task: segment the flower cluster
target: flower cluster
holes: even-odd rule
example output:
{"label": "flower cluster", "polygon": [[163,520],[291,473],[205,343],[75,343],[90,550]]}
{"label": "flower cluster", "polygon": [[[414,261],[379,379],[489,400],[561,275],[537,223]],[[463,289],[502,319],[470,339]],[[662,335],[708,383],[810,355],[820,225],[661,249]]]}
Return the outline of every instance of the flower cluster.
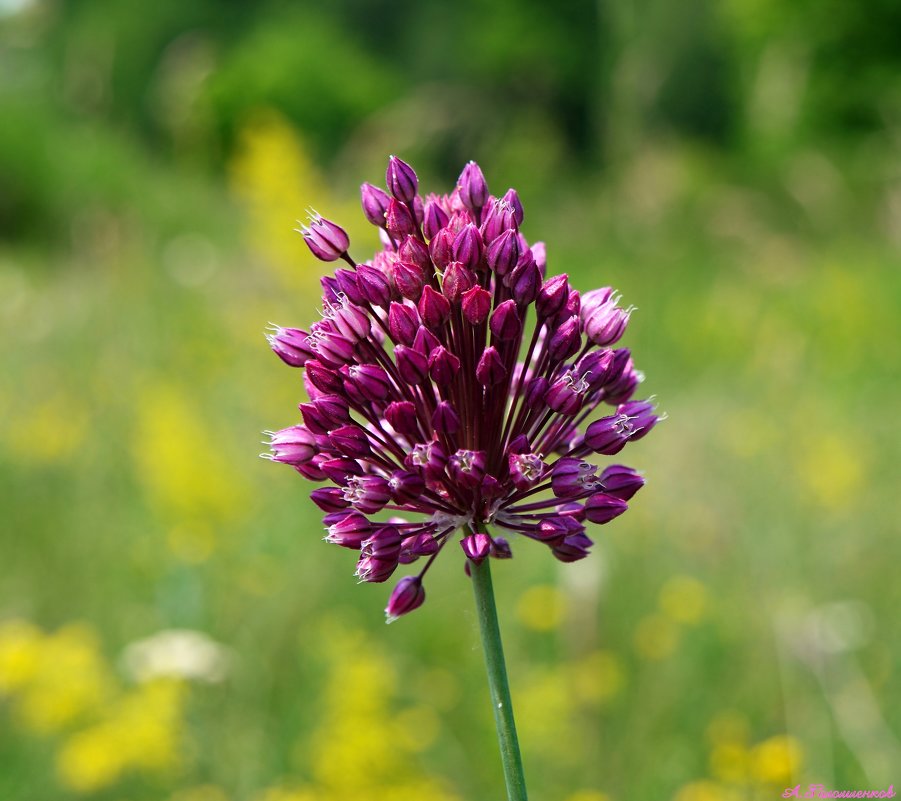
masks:
{"label": "flower cluster", "polygon": [[[310,400],[299,405],[303,423],[270,434],[271,459],[293,466],[305,478],[332,484],[312,491],[312,499],[325,512],[326,541],[360,552],[356,573],[362,581],[384,582],[402,565],[425,559],[422,570],[399,581],[386,609],[389,620],[417,608],[424,601],[423,576],[439,552],[462,529],[461,549],[471,561],[512,556],[508,539],[487,532],[512,532],[547,545],[556,558],[567,563],[587,556],[591,543],[584,523],[605,524],[624,512],[630,499],[645,482],[635,470],[616,464],[600,469],[585,458],[591,454],[616,455],[629,442],[645,436],[659,419],[651,401],[631,399],[641,379],[627,348],[615,348],[632,314],[610,287],[579,294],[562,274],[547,279],[544,243],[529,244],[520,232],[524,212],[515,189],[492,197],[480,168],[470,161],[450,195],[419,196],[416,172],[402,160],[391,156],[386,176],[388,192],[366,182],[361,189],[363,213],[380,231],[383,248],[368,262],[356,263],[349,254],[349,237],[340,226],[315,214],[301,232],[312,253],[323,261],[347,263],[323,280],[323,317],[306,330],[274,327],[268,337],[273,350],[287,365],[304,368],[304,381]],[[611,412],[581,427],[603,403]],[[373,519],[382,510],[413,516]]]}

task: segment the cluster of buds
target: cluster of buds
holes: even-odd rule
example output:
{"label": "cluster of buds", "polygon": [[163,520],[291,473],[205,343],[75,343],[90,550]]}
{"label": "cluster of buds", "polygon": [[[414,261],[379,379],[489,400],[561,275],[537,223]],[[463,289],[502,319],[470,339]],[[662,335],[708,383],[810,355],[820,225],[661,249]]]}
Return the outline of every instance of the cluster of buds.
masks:
{"label": "cluster of buds", "polygon": [[[386,176],[387,191],[367,183],[361,187],[362,212],[379,231],[383,248],[368,262],[358,263],[349,255],[349,237],[338,225],[317,215],[300,231],[314,256],[346,264],[322,279],[324,317],[306,330],[274,327],[268,337],[272,349],[289,366],[302,368],[309,401],[300,404],[302,423],[270,434],[270,459],[290,465],[304,478],[330,484],[313,490],[311,498],[325,512],[326,541],[360,552],[356,572],[361,581],[384,582],[402,565],[424,560],[419,572],[399,580],[386,609],[389,621],[420,606],[424,600],[423,577],[437,555],[462,530],[460,544],[468,561],[511,557],[511,534],[544,543],[558,560],[569,562],[585,558],[592,544],[585,523],[605,524],[621,514],[644,481],[639,473],[619,464],[600,469],[587,459],[593,454],[613,455],[649,432],[659,418],[651,401],[631,399],[641,379],[626,348],[616,348],[632,314],[609,287],[580,294],[563,274],[547,278],[544,243],[529,244],[520,231],[524,212],[515,189],[492,197],[480,167],[470,161],[451,194],[420,196],[415,171],[403,161],[391,156]],[[605,404],[611,411],[583,426]]]}

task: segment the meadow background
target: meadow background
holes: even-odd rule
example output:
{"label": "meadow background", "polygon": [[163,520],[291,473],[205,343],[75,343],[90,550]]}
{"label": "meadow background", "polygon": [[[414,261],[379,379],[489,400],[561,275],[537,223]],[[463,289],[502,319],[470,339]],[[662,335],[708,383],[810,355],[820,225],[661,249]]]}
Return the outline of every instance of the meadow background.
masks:
{"label": "meadow background", "polygon": [[901,5],[891,0],[684,0],[381,2],[281,2],[0,0],[0,797],[6,801],[469,801],[500,797],[501,778],[469,587],[459,557],[436,562],[425,608],[386,629],[382,613],[389,587],[354,584],[352,555],[326,543],[305,483],[290,470],[258,459],[260,430],[293,424],[303,388],[269,351],[262,333],[267,321],[302,326],[317,316],[319,265],[292,230],[308,205],[347,225],[359,257],[377,242],[358,209],[358,184],[381,181],[389,152],[413,162],[427,190],[449,190],[466,160],[478,159],[494,192],[520,189],[528,238],[547,241],[551,272],[567,272],[578,289],[613,284],[638,308],[625,340],[670,419],[625,454],[649,479],[628,515],[599,531],[591,558],[566,567],[526,542],[494,570],[527,774],[534,799],[569,801],[765,801],[800,781],[847,789],[901,785],[901,539],[899,533],[901,325]]}

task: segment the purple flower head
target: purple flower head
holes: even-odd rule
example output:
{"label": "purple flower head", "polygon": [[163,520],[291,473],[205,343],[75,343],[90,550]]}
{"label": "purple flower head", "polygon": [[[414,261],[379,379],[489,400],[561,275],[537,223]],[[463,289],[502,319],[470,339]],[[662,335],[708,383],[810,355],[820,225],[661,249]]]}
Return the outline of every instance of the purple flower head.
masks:
{"label": "purple flower head", "polygon": [[510,559],[521,541],[533,540],[563,563],[585,558],[593,544],[585,526],[605,524],[622,514],[645,481],[637,471],[622,465],[596,466],[594,454],[613,455],[647,435],[660,419],[652,401],[631,399],[642,379],[627,348],[611,349],[624,334],[631,312],[610,287],[579,293],[565,274],[548,276],[545,244],[528,242],[520,229],[524,216],[520,199],[512,188],[501,198],[491,197],[481,170],[470,161],[451,194],[420,196],[417,176],[408,164],[392,156],[386,173],[387,190],[365,183],[360,190],[363,214],[381,230],[382,249],[366,262],[357,263],[348,255],[349,240],[341,227],[316,215],[302,232],[311,251],[325,261],[343,260],[347,264],[323,279],[323,317],[306,329],[273,327],[267,339],[283,362],[302,370],[310,400],[299,405],[303,422],[269,434],[270,459],[287,464],[307,480],[328,482],[310,494],[324,514],[326,541],[359,552],[356,574],[362,582],[384,582],[401,566],[421,564],[420,570],[399,580],[385,609],[390,621],[419,607],[425,599],[423,576],[448,542],[458,538],[468,567],[487,558]]}

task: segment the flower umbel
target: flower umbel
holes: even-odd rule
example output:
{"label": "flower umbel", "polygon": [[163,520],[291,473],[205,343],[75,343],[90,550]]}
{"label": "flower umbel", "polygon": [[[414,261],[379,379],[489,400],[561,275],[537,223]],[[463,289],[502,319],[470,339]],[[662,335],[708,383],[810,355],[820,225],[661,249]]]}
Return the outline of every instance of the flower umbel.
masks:
{"label": "flower umbel", "polygon": [[[615,464],[602,471],[586,459],[593,454],[613,455],[649,432],[659,419],[652,401],[631,399],[641,379],[627,348],[616,348],[632,314],[610,287],[580,294],[563,274],[547,278],[544,243],[529,244],[519,230],[524,214],[515,189],[494,198],[477,164],[469,162],[451,194],[420,196],[418,177],[408,164],[391,156],[386,177],[388,192],[364,183],[361,192],[364,216],[380,229],[383,249],[360,265],[350,257],[348,236],[338,225],[317,215],[301,231],[312,253],[323,261],[343,260],[347,264],[323,280],[323,317],[305,330],[275,327],[269,339],[274,351],[288,365],[302,368],[310,401],[299,405],[303,422],[270,434],[271,459],[291,465],[306,479],[331,483],[312,492],[312,499],[325,512],[326,540],[360,553],[356,574],[362,581],[385,582],[400,565],[424,560],[424,567],[399,582],[386,609],[389,621],[419,607],[424,600],[423,576],[458,529],[462,529],[461,549],[472,564],[513,555],[507,539],[489,534],[485,525],[545,544],[559,561],[570,562],[586,557],[592,544],[585,523],[605,524],[623,513],[644,480],[633,469]],[[378,521],[371,517],[384,510],[406,515]]]}

